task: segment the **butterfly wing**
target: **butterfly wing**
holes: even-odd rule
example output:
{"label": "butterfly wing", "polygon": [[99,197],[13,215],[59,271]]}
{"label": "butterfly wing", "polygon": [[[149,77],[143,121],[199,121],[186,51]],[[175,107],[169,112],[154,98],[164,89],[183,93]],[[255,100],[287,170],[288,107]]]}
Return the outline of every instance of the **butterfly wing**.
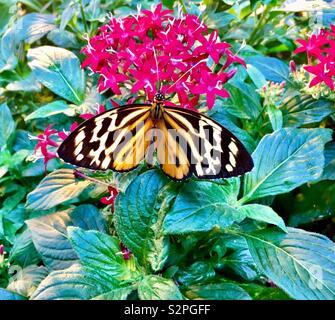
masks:
{"label": "butterfly wing", "polygon": [[[167,165],[160,161],[162,169],[167,175],[176,180],[182,180],[188,177],[193,173],[199,178],[207,179],[220,178],[227,178],[241,175],[249,171],[253,168],[253,161],[250,155],[243,145],[231,132],[215,121],[199,113],[184,109],[172,107],[164,107],[163,119],[160,123],[160,130],[170,129],[169,132],[175,132],[175,134],[166,135],[165,146],[157,149],[158,159],[169,160],[169,164]],[[173,146],[178,145],[178,147]]]}
{"label": "butterfly wing", "polygon": [[109,169],[122,172],[134,169],[144,158],[146,150],[151,142],[146,137],[147,132],[153,127],[153,123],[150,117],[151,104],[139,104],[137,105],[128,105],[104,112],[84,122],[71,133],[60,146],[57,151],[60,158],[66,162],[81,167],[88,168],[94,170],[105,170]]}

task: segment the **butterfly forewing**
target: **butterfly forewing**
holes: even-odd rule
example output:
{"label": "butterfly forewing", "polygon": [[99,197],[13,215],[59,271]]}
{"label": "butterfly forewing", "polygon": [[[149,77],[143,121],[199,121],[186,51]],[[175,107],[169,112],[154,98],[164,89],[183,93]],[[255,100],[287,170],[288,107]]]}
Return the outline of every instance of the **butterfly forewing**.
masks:
{"label": "butterfly forewing", "polygon": [[88,168],[94,170],[101,170],[112,169],[116,171],[128,171],[134,169],[144,158],[149,142],[144,138],[153,125],[150,115],[150,104],[144,104],[140,105],[132,105],[120,107],[103,113],[88,120],[83,123],[71,133],[67,139],[62,143],[58,150],[58,155],[66,162],[78,166]]}
{"label": "butterfly forewing", "polygon": [[[195,174],[198,178],[208,179],[217,178],[226,178],[240,175],[250,171],[253,167],[253,162],[251,157],[241,142],[230,132],[221,125],[208,117],[192,111],[173,107],[164,107],[164,121],[167,127],[171,127],[175,130],[182,141],[183,153],[187,155],[191,173]],[[162,166],[163,171],[168,175],[173,177],[173,173],[168,170],[164,170],[164,166]],[[179,160],[178,150],[175,149],[176,153],[175,158]],[[183,178],[187,178],[190,174],[188,171]]]}

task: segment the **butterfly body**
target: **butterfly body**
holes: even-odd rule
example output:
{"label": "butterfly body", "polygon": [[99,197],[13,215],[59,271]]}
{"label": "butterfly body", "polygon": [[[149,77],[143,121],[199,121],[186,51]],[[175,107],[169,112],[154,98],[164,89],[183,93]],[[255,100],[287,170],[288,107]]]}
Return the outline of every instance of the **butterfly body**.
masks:
{"label": "butterfly body", "polygon": [[241,142],[230,132],[221,125],[208,117],[196,112],[176,107],[165,106],[165,96],[158,91],[153,102],[146,104],[138,104],[128,105],[104,112],[84,122],[70,134],[68,138],[62,143],[58,150],[59,157],[70,164],[95,170],[105,170],[110,169],[120,172],[130,171],[135,168],[145,159],[149,163],[153,164],[156,158],[165,174],[174,180],[181,181],[193,175],[203,179],[226,178],[240,175],[251,170],[254,164],[251,157]]}

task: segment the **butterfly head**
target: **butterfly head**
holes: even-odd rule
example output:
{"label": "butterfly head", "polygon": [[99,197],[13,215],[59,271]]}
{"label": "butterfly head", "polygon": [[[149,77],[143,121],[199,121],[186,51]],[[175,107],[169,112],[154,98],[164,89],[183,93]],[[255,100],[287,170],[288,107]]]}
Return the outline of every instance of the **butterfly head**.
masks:
{"label": "butterfly head", "polygon": [[165,101],[166,100],[164,94],[162,92],[158,91],[155,95],[154,98],[154,102],[159,103],[161,103]]}

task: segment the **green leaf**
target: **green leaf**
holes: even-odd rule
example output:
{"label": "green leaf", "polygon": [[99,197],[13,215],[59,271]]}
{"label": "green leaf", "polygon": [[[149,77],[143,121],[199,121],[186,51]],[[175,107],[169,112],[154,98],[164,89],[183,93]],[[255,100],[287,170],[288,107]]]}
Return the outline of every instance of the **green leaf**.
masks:
{"label": "green leaf", "polygon": [[5,289],[1,288],[0,289],[0,301],[3,300],[26,300],[27,298],[15,293]]}
{"label": "green leaf", "polygon": [[273,131],[280,130],[283,126],[283,118],[281,110],[276,107],[277,106],[271,105],[267,107],[267,113],[269,117],[270,121]]}
{"label": "green leaf", "polygon": [[10,280],[10,282],[7,288],[9,290],[26,297],[29,297],[36,288],[44,278],[48,275],[48,270],[43,266],[31,265],[23,269],[19,268],[13,265],[11,270],[15,272],[15,274]]}
{"label": "green leaf", "polygon": [[305,185],[301,187],[296,195],[284,195],[280,202],[285,208],[287,213],[289,213],[289,218],[288,222],[289,226],[295,227],[306,224],[309,224],[329,218],[335,215],[335,184],[331,181],[324,181],[310,185]]}
{"label": "green leaf", "polygon": [[215,283],[211,284],[207,284],[188,287],[185,293],[186,297],[192,300],[204,299],[209,300],[251,300],[251,298],[247,292],[243,289],[237,285],[232,283]]}
{"label": "green leaf", "polygon": [[242,249],[239,249],[233,252],[233,253],[222,258],[218,265],[216,265],[216,269],[225,271],[229,270],[240,277],[248,281],[254,281],[258,274],[257,271],[256,266],[247,247]]}
{"label": "green leaf", "polygon": [[207,282],[213,279],[216,275],[215,271],[211,263],[210,263],[203,261],[197,261],[199,262],[195,262],[190,266],[185,268],[177,271],[176,278],[178,282],[179,283],[180,283],[185,287],[191,286],[191,285],[199,283]]}
{"label": "green leaf", "polygon": [[321,180],[335,180],[335,142],[331,142],[331,143],[326,144],[324,156],[325,156],[325,164],[322,176],[321,175]]}
{"label": "green leaf", "polygon": [[249,76],[257,88],[258,90],[267,84],[267,82],[265,78],[261,71],[258,70],[255,66],[248,64],[246,69]]}
{"label": "green leaf", "polygon": [[6,86],[6,90],[16,92],[14,91],[33,92],[40,92],[41,90],[41,86],[40,84],[33,75],[31,72],[29,75],[23,78],[16,81],[11,82]]}
{"label": "green leaf", "polygon": [[26,222],[31,232],[34,244],[44,263],[50,270],[57,270],[66,269],[79,260],[68,238],[67,227],[74,226],[89,230],[96,230],[105,232],[105,225],[102,218],[97,209],[89,205],[83,205],[72,211],[68,210],[29,220]]}
{"label": "green leaf", "polygon": [[53,172],[43,179],[37,187],[32,192],[28,194],[27,199],[26,205],[27,209],[34,210],[46,210],[52,208],[69,200],[71,200],[79,196],[84,189],[88,187],[92,183],[86,180],[77,181],[73,173],[73,170],[69,169],[60,169]]}
{"label": "green leaf", "polygon": [[44,46],[28,50],[28,64],[32,70],[37,80],[53,92],[61,97],[78,105],[83,102],[85,93],[85,79],[84,72],[80,67],[80,61],[72,52],[65,49],[48,46]]}
{"label": "green leaf", "polygon": [[202,232],[209,231],[216,227],[223,229],[231,225],[236,222],[240,222],[245,218],[244,214],[231,206],[226,202],[236,202],[238,187],[236,187],[236,180],[233,179],[234,183],[230,184],[229,179],[226,186],[211,182],[203,181],[190,181],[183,186],[178,195],[172,208],[167,215],[164,222],[164,232],[167,234],[180,234],[196,232]]}
{"label": "green leaf", "polygon": [[262,108],[259,95],[256,91],[256,87],[254,85],[248,84],[241,82],[234,81],[233,83],[226,86],[226,87],[230,94],[230,98],[224,101],[224,108],[230,113],[238,118],[246,119],[251,120],[256,120],[260,113]]}
{"label": "green leaf", "polygon": [[11,112],[6,103],[4,103],[0,105],[0,150],[2,149],[5,144],[6,144],[8,139],[14,131],[15,127],[15,123],[11,114]]}
{"label": "green leaf", "polygon": [[183,297],[175,283],[171,279],[167,279],[157,276],[153,275],[149,275],[144,278],[138,285],[138,295],[141,300],[183,300]]}
{"label": "green leaf", "polygon": [[[76,264],[65,270],[51,272],[47,278],[43,280],[32,296],[31,300],[85,300],[98,298],[105,294],[108,294],[119,288],[119,284],[108,275],[99,270],[86,268]],[[125,293],[121,294],[124,298]]]}
{"label": "green leaf", "polygon": [[295,299],[322,300],[335,300],[335,278],[334,274],[335,262],[335,244],[325,236],[318,234],[304,231],[299,229],[289,228],[287,234],[280,232],[276,229],[264,230],[249,234],[243,233],[242,235],[246,238],[251,253],[259,270],[278,286]]}
{"label": "green leaf", "polygon": [[289,75],[289,67],[285,63],[280,60],[276,58],[257,55],[257,56],[246,57],[247,64],[251,64],[261,72],[267,80],[279,83],[284,81],[288,84],[292,82]]}
{"label": "green leaf", "polygon": [[[114,212],[116,230],[122,241],[134,254],[140,264],[147,268],[149,266],[156,271],[160,270],[163,266],[167,257],[167,252],[169,245],[167,237],[163,235],[161,226],[171,198],[174,194],[173,190],[164,193],[164,187],[168,180],[161,172],[154,170],[150,170],[139,176],[133,180],[124,193],[119,193],[115,203],[115,214]],[[169,196],[164,200],[165,193]]]}
{"label": "green leaf", "polygon": [[318,179],[321,175],[324,164],[324,158],[323,153],[325,143],[331,140],[331,131],[327,129],[283,129],[264,136],[252,155],[255,166],[253,170],[245,175],[244,192],[244,197],[239,201],[243,203],[251,200],[267,196],[288,192],[305,183]]}
{"label": "green leaf", "polygon": [[322,121],[325,117],[335,112],[335,103],[331,101],[322,98],[318,99],[314,99],[313,97],[307,95],[299,96],[289,97],[283,104],[280,109],[283,113],[283,121],[285,126],[290,127],[298,127],[306,124],[315,123]]}
{"label": "green leaf", "polygon": [[285,232],[287,231],[285,224],[283,220],[271,207],[263,205],[257,204],[247,204],[237,209],[242,212],[243,212],[244,215],[249,218],[254,220],[272,224],[279,227],[280,228]]}
{"label": "green leaf", "polygon": [[9,260],[12,265],[18,265],[24,268],[30,265],[39,263],[42,259],[36,250],[32,240],[32,236],[30,230],[26,229],[23,233],[16,237],[12,248],[9,256]]}
{"label": "green leaf", "polygon": [[120,241],[116,237],[112,237],[106,234],[96,231],[86,231],[82,229],[73,227],[69,227],[68,232],[72,246],[79,258],[83,266],[103,271],[117,281],[121,281],[132,282],[137,280],[140,276],[135,261],[133,256],[129,260],[125,260],[121,252]]}
{"label": "green leaf", "polygon": [[251,296],[253,300],[289,300],[291,299],[283,290],[279,288],[267,287],[259,285],[253,283],[250,283],[246,284],[241,284],[241,287]]}
{"label": "green leaf", "polygon": [[46,34],[56,28],[55,23],[55,18],[53,15],[49,14],[30,13],[25,15],[18,20],[15,25],[15,31],[16,41],[25,41],[30,44],[37,41],[41,38]]}
{"label": "green leaf", "polygon": [[73,116],[74,114],[74,109],[70,108],[66,102],[61,100],[57,100],[43,106],[31,113],[26,117],[25,116],[25,121],[28,121],[33,119],[42,118],[47,118],[51,116],[64,113],[65,114],[69,116]]}

